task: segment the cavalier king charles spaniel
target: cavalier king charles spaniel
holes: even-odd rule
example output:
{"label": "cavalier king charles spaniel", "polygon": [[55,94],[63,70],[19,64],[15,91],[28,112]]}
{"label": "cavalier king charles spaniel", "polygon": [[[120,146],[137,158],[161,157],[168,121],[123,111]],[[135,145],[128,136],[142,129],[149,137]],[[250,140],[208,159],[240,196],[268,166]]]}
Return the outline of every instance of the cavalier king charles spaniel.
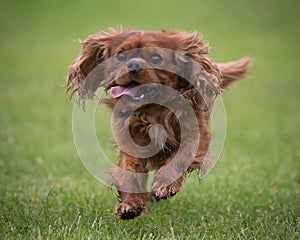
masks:
{"label": "cavalier king charles spaniel", "polygon": [[[120,158],[118,164],[111,171],[111,185],[117,189],[120,202],[116,207],[115,214],[122,219],[132,219],[141,214],[146,208],[152,196],[158,200],[163,199],[169,199],[179,192],[186,175],[193,170],[205,171],[209,161],[208,153],[212,136],[209,130],[209,121],[211,109],[215,98],[233,82],[246,76],[251,64],[251,58],[243,58],[236,61],[225,63],[216,63],[208,57],[209,47],[197,33],[188,33],[176,30],[168,31],[153,31],[119,30],[111,29],[107,32],[102,31],[81,42],[82,48],[80,55],[76,58],[70,67],[66,88],[71,97],[77,91],[79,101],[94,97],[97,88],[102,87],[110,93],[110,97],[99,101],[110,107],[113,111],[113,128],[116,144],[120,150]],[[148,172],[155,171],[151,187],[147,189]]]}

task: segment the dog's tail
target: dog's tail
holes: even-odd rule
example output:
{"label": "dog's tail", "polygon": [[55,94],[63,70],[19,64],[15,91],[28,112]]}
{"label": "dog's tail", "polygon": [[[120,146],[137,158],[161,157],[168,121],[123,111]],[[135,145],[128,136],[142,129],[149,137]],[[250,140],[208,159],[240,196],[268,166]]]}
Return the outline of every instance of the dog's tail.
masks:
{"label": "dog's tail", "polygon": [[251,61],[252,60],[250,57],[246,57],[236,61],[224,63],[219,63],[217,64],[221,72],[222,78],[220,84],[222,89],[224,89],[228,87],[231,83],[237,80],[245,78],[248,74],[249,70],[252,66]]}

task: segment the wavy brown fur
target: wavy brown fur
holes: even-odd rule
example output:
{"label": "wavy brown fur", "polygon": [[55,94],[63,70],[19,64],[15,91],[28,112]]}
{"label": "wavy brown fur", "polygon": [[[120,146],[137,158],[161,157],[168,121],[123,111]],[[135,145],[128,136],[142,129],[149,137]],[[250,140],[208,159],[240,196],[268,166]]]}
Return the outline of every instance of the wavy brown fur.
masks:
{"label": "wavy brown fur", "polygon": [[[168,108],[153,104],[147,105],[135,111],[129,120],[130,134],[134,142],[141,146],[145,146],[150,143],[149,130],[152,126],[159,124],[166,130],[166,143],[162,142],[160,131],[154,131],[154,136],[158,144],[164,144],[164,150],[149,158],[140,158],[131,156],[121,150],[119,164],[112,171],[112,185],[118,189],[120,203],[116,208],[115,214],[122,219],[131,219],[139,215],[147,206],[151,195],[158,199],[165,199],[170,198],[179,192],[186,173],[195,170],[204,170],[208,160],[207,155],[211,139],[211,135],[208,128],[209,115],[211,106],[209,101],[212,100],[234,81],[245,77],[250,66],[250,58],[245,58],[234,62],[218,64],[207,57],[209,47],[196,32],[190,34],[180,31],[169,31],[151,32],[127,30],[126,31],[110,29],[109,32],[102,32],[88,37],[85,41],[81,41],[82,47],[80,55],[75,59],[70,68],[68,80],[66,86],[67,90],[71,95],[78,91],[81,98],[91,97],[90,92],[94,92],[96,88],[102,85],[108,89],[114,85],[128,85],[132,76],[124,74],[112,82],[111,81],[119,70],[127,66],[109,63],[98,73],[103,82],[90,84],[86,82],[87,76],[97,66],[105,60],[115,55],[120,51],[125,51],[137,48],[149,47],[155,47],[171,49],[183,55],[167,56],[165,60],[166,64],[175,68],[183,68],[185,77],[191,79],[193,86],[185,81],[182,76],[158,69],[143,69],[134,80],[140,84],[147,83],[160,83],[171,87],[180,92],[192,107],[196,115],[199,132],[191,128],[189,116],[185,116],[185,110],[183,106],[180,120]],[[191,154],[192,143],[185,145],[185,154],[181,156],[180,161],[173,169],[166,171],[167,164],[171,162],[177,153],[181,143],[180,124],[195,138],[200,137],[196,155]],[[134,173],[146,173],[153,169],[157,170],[152,186],[151,193],[147,192],[146,185],[147,178],[138,179]],[[126,117],[115,116],[114,126],[122,135],[122,131]],[[101,101],[114,110],[119,99],[108,98]],[[165,96],[166,101],[178,104],[172,96]],[[187,170],[181,174],[177,179],[173,177],[178,175],[178,168]],[[197,64],[187,61],[183,56],[191,57]],[[128,176],[123,174],[121,170],[125,170],[134,174]],[[208,97],[204,99],[198,92],[204,92]],[[124,107],[130,108],[130,102],[124,102]],[[172,183],[168,185],[164,183],[172,178]],[[125,188],[133,190],[131,192],[121,191]],[[121,138],[122,143],[126,145],[128,141]]]}

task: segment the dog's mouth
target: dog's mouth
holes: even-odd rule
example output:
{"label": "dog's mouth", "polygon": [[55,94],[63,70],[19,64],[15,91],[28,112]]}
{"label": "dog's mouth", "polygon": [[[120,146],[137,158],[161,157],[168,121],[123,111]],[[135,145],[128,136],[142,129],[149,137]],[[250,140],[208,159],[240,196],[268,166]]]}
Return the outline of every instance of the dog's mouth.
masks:
{"label": "dog's mouth", "polygon": [[125,86],[121,86],[119,85],[111,87],[110,92],[111,96],[116,99],[120,98],[125,95],[130,95],[128,96],[136,97],[136,90],[135,88],[139,85],[135,83],[131,83],[131,84]]}
{"label": "dog's mouth", "polygon": [[124,86],[119,85],[111,87],[110,90],[111,97],[115,99],[119,99],[125,95],[127,100],[135,102],[144,100],[149,97],[155,95],[158,91],[158,87],[156,86],[149,86],[149,84],[140,84],[133,82],[128,85]]}

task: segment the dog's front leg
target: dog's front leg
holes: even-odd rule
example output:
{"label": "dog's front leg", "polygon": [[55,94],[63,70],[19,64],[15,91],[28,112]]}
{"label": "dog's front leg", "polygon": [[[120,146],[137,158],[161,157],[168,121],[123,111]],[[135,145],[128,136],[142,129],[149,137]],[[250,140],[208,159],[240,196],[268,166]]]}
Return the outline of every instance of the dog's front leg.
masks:
{"label": "dog's front leg", "polygon": [[176,151],[170,156],[156,173],[154,180],[152,184],[152,193],[154,197],[158,200],[163,199],[168,199],[172,197],[181,190],[182,183],[184,179],[184,176],[187,170],[193,159],[193,155],[190,150],[187,148],[180,151]]}
{"label": "dog's front leg", "polygon": [[124,219],[132,219],[141,214],[141,213],[147,206],[151,195],[147,191],[146,187],[147,181],[147,174],[145,171],[143,160],[141,159],[130,156],[123,152],[120,152],[120,160],[117,165],[112,172],[112,185],[117,188],[120,200],[120,204],[116,206],[115,213],[119,218]]}

